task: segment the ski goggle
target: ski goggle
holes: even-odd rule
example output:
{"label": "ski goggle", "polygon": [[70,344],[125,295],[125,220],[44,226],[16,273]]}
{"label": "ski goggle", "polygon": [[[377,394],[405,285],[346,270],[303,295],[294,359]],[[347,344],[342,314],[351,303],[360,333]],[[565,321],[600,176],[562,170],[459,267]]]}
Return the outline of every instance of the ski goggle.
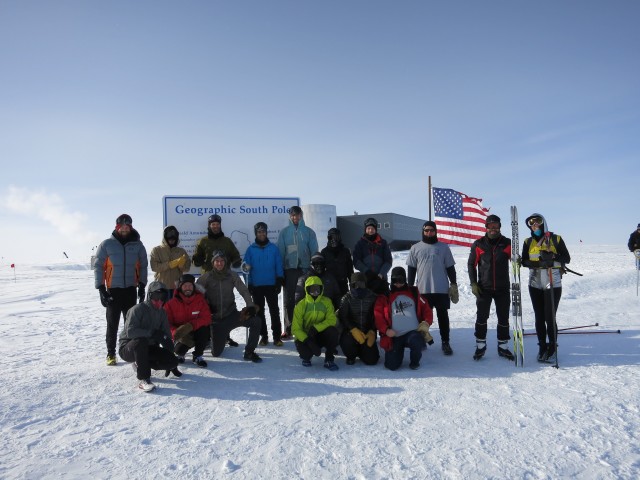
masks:
{"label": "ski goggle", "polygon": [[307,289],[307,293],[313,297],[315,297],[319,296],[322,292],[322,286],[320,285],[310,285]]}
{"label": "ski goggle", "polygon": [[530,219],[529,219],[527,223],[528,228],[529,227],[531,227],[534,225],[542,225],[543,223],[543,222],[542,218],[538,217],[534,217]]}
{"label": "ski goggle", "polygon": [[165,289],[162,289],[151,292],[150,291],[149,298],[154,301],[160,300],[164,302],[167,300],[168,294],[166,290]]}

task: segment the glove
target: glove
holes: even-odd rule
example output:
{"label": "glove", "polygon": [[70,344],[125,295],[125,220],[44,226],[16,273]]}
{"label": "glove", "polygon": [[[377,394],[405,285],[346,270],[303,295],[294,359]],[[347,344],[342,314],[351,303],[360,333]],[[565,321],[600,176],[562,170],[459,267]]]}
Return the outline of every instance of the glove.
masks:
{"label": "glove", "polygon": [[205,260],[205,259],[204,255],[200,254],[194,254],[192,258],[193,263],[196,267],[200,267],[204,264]]}
{"label": "glove", "polygon": [[366,343],[368,347],[373,347],[376,341],[377,334],[375,330],[369,330],[366,335]]}
{"label": "glove", "polygon": [[176,259],[170,261],[169,263],[169,267],[172,268],[177,268],[182,269],[184,266],[186,262],[186,256],[184,253],[183,255]]}
{"label": "glove", "polygon": [[240,267],[243,273],[249,273],[252,267],[250,266],[252,265],[243,262]]}
{"label": "glove", "polygon": [[234,268],[240,268],[242,263],[241,259],[239,259],[237,260],[231,264],[231,267]]}
{"label": "glove", "polygon": [[473,283],[471,284],[471,288],[473,295],[477,298],[479,298],[482,293],[482,291],[480,287],[477,283]]}
{"label": "glove", "polygon": [[453,283],[452,283],[449,288],[449,296],[451,300],[452,303],[457,304],[459,300],[459,296],[457,284]]}
{"label": "glove", "polygon": [[243,322],[248,320],[256,315],[258,310],[256,306],[248,306],[250,307],[245,307],[241,310],[240,315],[240,321]]}
{"label": "glove", "polygon": [[351,334],[356,341],[361,345],[365,343],[366,339],[366,337],[364,333],[359,329],[354,327],[350,331]]}
{"label": "glove", "polygon": [[194,346],[192,339],[193,335],[189,335],[193,332],[193,327],[191,323],[186,323],[175,329],[174,334],[174,338],[176,343],[180,342],[186,345],[190,348]]}
{"label": "glove", "polygon": [[173,341],[170,336],[167,336],[162,330],[156,330],[152,336],[155,341],[164,348],[168,350],[172,353],[174,352],[174,345]]}
{"label": "glove", "polygon": [[102,285],[98,288],[100,297],[101,304],[106,308],[113,303],[113,298],[109,293],[104,285]]}
{"label": "glove", "polygon": [[145,284],[141,283],[139,283],[138,286],[138,293],[139,303],[143,303],[145,299]]}
{"label": "glove", "polygon": [[316,342],[314,337],[307,337],[303,343],[309,348],[314,356],[320,356],[322,352],[320,347]]}
{"label": "glove", "polygon": [[422,321],[419,325],[416,330],[421,334],[427,343],[427,344],[432,345],[434,342],[433,338],[429,332],[430,326],[426,321]]}
{"label": "glove", "polygon": [[307,333],[307,336],[311,338],[315,338],[318,334],[318,333],[317,329],[313,326],[312,326]]}
{"label": "glove", "polygon": [[276,294],[280,294],[285,283],[285,279],[282,277],[277,277],[276,280],[276,286],[275,284],[276,290]]}

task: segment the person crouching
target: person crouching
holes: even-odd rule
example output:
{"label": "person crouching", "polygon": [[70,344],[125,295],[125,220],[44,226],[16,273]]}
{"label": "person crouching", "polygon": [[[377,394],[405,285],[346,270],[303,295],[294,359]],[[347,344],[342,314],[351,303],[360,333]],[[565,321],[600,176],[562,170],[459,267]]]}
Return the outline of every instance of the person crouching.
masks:
{"label": "person crouching", "polygon": [[333,305],[330,299],[322,295],[323,289],[323,283],[319,277],[311,276],[305,282],[305,296],[294,308],[292,327],[292,333],[295,337],[296,348],[302,360],[302,365],[310,368],[312,356],[321,356],[322,348],[325,347],[325,358],[324,367],[332,371],[340,369],[334,362],[334,356],[339,340],[339,333],[336,326],[337,320]]}

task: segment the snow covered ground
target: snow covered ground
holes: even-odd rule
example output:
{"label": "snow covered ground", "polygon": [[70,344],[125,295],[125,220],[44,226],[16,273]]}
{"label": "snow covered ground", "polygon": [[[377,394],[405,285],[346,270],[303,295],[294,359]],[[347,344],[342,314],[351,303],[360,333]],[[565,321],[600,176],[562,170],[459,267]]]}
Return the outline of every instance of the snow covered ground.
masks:
{"label": "snow covered ground", "polygon": [[[527,478],[634,479],[640,477],[640,318],[633,256],[623,246],[568,245],[574,261],[569,266],[585,276],[566,275],[558,317],[560,328],[599,322],[597,329],[621,330],[622,334],[564,335],[560,337],[558,370],[535,361],[536,337],[525,337],[526,365],[521,370],[495,353],[495,315],[491,315],[488,353],[480,362],[473,362],[475,305],[466,274],[467,248],[453,247],[462,300],[451,308],[453,357],[445,357],[438,347],[426,350],[420,370],[389,372],[381,366],[348,365],[338,356],[339,372],[328,372],[316,358],[312,368],[302,368],[291,341],[282,348],[261,347],[262,365],[241,360],[245,334],[237,329],[232,335],[242,346],[225,350],[222,358],[213,360],[207,352],[208,369],[185,364],[182,379],[153,377],[159,388],[152,394],[139,393],[131,366],[119,360],[118,367],[105,367],[105,322],[87,258],[42,265],[16,265],[15,274],[8,264],[0,264],[0,361],[3,383],[0,393],[0,479],[94,478],[375,479],[446,479]],[[523,294],[525,328],[533,331],[533,317],[526,288]],[[407,252],[394,254],[394,264],[403,265]]]}

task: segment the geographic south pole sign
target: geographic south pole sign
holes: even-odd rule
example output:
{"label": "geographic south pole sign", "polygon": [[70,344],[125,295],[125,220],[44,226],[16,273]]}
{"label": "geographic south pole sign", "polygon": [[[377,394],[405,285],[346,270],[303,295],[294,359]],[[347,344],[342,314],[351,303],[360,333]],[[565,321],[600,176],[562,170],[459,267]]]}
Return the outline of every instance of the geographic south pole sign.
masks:
{"label": "geographic south pole sign", "polygon": [[[281,230],[289,224],[289,217],[288,212],[291,207],[300,205],[300,199],[296,197],[218,197],[196,196],[163,196],[164,217],[163,226],[174,225],[180,233],[180,246],[186,250],[190,257],[194,254],[196,243],[202,237],[207,235],[208,217],[214,214],[220,215],[222,222],[222,230],[235,244],[242,257],[250,244],[255,241],[254,226],[259,220],[268,224],[268,237],[271,242],[276,243]],[[193,266],[190,273],[199,274],[201,268]]]}

